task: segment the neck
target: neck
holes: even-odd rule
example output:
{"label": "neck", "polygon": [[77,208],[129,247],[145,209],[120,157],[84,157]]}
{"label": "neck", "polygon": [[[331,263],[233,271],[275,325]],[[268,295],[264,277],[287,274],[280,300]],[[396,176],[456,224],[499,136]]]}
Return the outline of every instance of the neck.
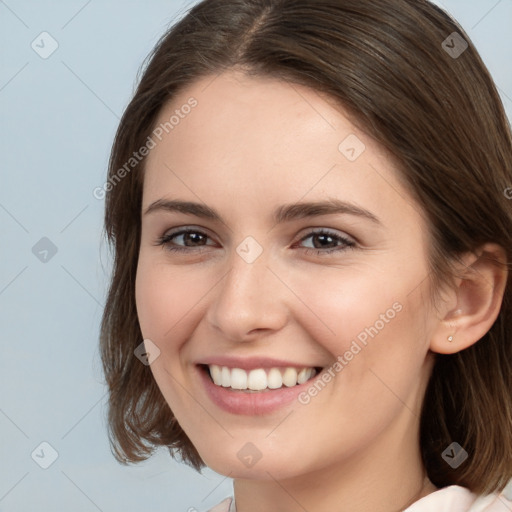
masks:
{"label": "neck", "polygon": [[278,474],[273,475],[271,469],[267,472],[269,480],[235,479],[234,484],[237,512],[268,512],[268,510],[278,510],[282,512],[303,512],[308,509],[317,512],[368,512],[400,512],[437,489],[427,478],[422,462],[417,435],[417,417],[411,426],[411,412],[405,407],[402,419],[382,432],[381,439],[371,445],[334,465],[289,478],[280,479]]}
{"label": "neck", "polygon": [[387,483],[376,481],[371,483],[367,480],[354,487],[352,480],[346,481],[350,488],[334,479],[332,474],[318,485],[318,475],[311,475],[311,481],[274,480],[265,482],[259,481],[235,480],[234,484],[237,512],[268,512],[268,510],[278,510],[282,512],[303,512],[308,509],[317,512],[366,512],[370,509],[374,512],[401,512],[417,501],[438,489],[431,483],[427,476],[421,473],[413,475],[388,487]]}

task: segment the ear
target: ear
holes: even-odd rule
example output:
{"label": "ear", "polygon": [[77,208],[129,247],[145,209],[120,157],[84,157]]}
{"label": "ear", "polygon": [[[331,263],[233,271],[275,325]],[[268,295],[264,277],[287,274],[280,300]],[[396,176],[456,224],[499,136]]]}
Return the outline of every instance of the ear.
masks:
{"label": "ear", "polygon": [[445,354],[450,354],[458,352],[474,344],[479,340],[489,331],[499,314],[506,286],[508,274],[506,253],[500,245],[488,243],[484,245],[474,253],[467,253],[462,259],[459,269],[460,273],[455,281],[455,286],[449,289],[445,297],[444,308],[430,343],[430,349],[434,352]]}

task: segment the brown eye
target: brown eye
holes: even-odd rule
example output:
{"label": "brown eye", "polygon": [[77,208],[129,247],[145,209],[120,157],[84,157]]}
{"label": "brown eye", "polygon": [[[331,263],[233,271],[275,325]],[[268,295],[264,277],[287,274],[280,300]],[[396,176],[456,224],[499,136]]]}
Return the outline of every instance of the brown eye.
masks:
{"label": "brown eye", "polygon": [[209,238],[208,235],[196,229],[184,229],[166,234],[157,240],[156,245],[164,246],[167,250],[174,251],[185,251],[196,248],[206,247],[208,244],[206,243]]}
{"label": "brown eye", "polygon": [[339,234],[324,230],[318,230],[310,233],[301,239],[300,242],[310,239],[312,240],[312,246],[305,248],[306,252],[313,251],[317,254],[328,254],[334,252],[340,252],[349,248],[353,248],[356,246],[355,242]]}

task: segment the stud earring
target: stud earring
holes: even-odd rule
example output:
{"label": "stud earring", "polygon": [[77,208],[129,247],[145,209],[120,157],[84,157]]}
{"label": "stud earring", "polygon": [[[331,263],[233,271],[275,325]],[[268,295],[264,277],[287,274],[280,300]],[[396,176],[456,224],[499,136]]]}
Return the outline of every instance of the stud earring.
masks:
{"label": "stud earring", "polygon": [[447,340],[449,341],[447,342],[452,342],[454,337],[455,336],[452,335],[448,336]]}

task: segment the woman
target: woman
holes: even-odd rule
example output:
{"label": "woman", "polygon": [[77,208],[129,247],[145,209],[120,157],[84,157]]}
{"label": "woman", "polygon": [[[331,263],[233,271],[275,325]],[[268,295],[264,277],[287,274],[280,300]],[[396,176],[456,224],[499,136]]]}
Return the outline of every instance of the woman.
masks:
{"label": "woman", "polygon": [[423,0],[203,0],[159,41],[122,119],[113,148],[107,185],[105,228],[115,253],[114,269],[101,332],[102,355],[110,396],[109,424],[113,448],[119,461],[140,462],[161,444],[197,469],[205,465],[234,479],[234,495],[213,510],[246,512],[273,511],[496,511],[511,508],[512,449],[511,288],[508,269],[512,256],[512,209],[508,198],[512,179],[512,147],[510,129],[492,79],[464,31],[440,9]]}

